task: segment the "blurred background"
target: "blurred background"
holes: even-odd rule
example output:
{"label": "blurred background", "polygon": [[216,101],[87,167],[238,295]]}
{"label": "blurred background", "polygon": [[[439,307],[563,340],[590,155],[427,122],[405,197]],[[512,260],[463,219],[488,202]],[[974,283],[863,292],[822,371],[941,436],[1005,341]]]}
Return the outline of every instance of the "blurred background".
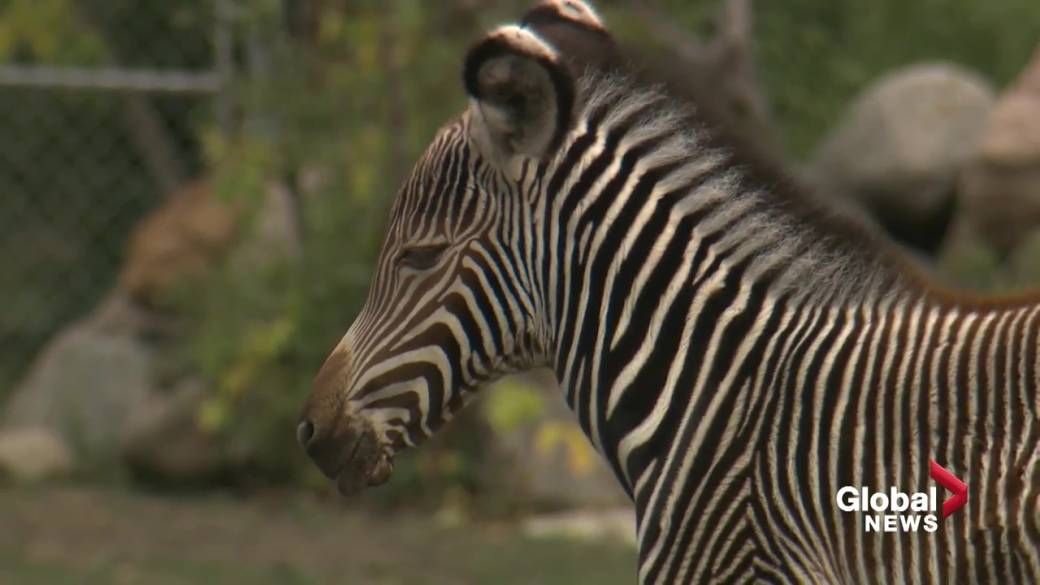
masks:
{"label": "blurred background", "polygon": [[[528,1],[421,0],[0,0],[0,583],[632,583],[636,564],[631,510],[566,410],[545,372],[503,380],[426,447],[401,459],[389,485],[343,501],[306,460],[294,441],[295,416],[314,374],[362,304],[390,200],[435,130],[465,106],[459,80],[462,51],[486,29],[520,17]],[[1035,0],[785,0],[602,0],[596,5],[634,63],[801,182],[888,233],[928,270],[954,286],[1003,291],[1040,284],[1040,7]]]}

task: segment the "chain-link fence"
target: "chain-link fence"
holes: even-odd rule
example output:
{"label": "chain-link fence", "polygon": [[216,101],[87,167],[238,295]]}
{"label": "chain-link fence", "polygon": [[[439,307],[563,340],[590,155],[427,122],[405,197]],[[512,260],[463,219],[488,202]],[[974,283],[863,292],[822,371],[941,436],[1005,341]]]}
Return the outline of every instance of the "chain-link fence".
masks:
{"label": "chain-link fence", "polygon": [[200,137],[226,119],[225,88],[233,58],[227,7],[221,0],[181,0],[141,3],[130,0],[12,0],[0,4],[0,375],[0,396],[7,392],[41,346],[63,324],[87,312],[114,283],[129,232],[142,216],[201,172],[203,155]]}

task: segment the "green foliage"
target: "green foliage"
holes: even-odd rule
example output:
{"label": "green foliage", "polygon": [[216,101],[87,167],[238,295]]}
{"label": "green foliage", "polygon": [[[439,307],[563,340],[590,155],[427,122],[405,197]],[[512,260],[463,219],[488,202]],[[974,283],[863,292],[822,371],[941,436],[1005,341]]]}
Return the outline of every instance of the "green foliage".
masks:
{"label": "green foliage", "polygon": [[1012,254],[1009,263],[1017,284],[1023,288],[1035,289],[1040,283],[1040,230],[1035,230],[1026,237]]}
{"label": "green foliage", "polygon": [[[1021,71],[1040,36],[1040,4],[1033,0],[1003,0],[980,2],[973,0],[787,0],[781,2],[760,0],[754,2],[754,35],[758,72],[764,82],[776,124],[790,152],[799,158],[808,154],[824,132],[832,125],[854,95],[884,73],[898,66],[928,60],[949,60],[971,68],[999,86],[1005,85]],[[669,0],[659,3],[686,29],[710,34],[710,22],[721,0]],[[639,26],[631,27],[624,18],[627,8],[623,2],[612,15],[611,23],[623,24],[622,33],[638,34]],[[643,42],[654,42],[651,36],[643,34]]]}
{"label": "green foliage", "polygon": [[[311,470],[292,437],[297,412],[323,359],[344,333],[363,302],[390,198],[404,178],[410,163],[462,101],[457,83],[444,83],[443,72],[455,69],[463,47],[449,27],[439,28],[437,8],[415,1],[386,5],[371,3],[344,13],[335,6],[324,6],[317,38],[292,41],[277,31],[278,13],[260,9],[249,14],[250,26],[270,34],[271,70],[245,80],[239,89],[246,120],[242,133],[229,141],[211,133],[204,143],[213,164],[217,194],[255,212],[260,208],[271,185],[310,173],[317,186],[301,187],[302,254],[269,262],[242,262],[233,257],[216,278],[189,289],[180,297],[192,323],[184,351],[209,379],[211,395],[200,412],[200,421],[225,435],[229,449],[253,454],[252,467],[267,478],[283,480]],[[456,454],[399,462],[395,482],[402,486],[432,474],[448,477],[466,476],[469,470]]]}
{"label": "green foliage", "polygon": [[199,412],[199,422],[207,429],[223,433],[229,452],[248,454],[247,466],[262,477],[282,480],[295,474],[303,460],[293,438],[296,416],[314,373],[359,307],[367,281],[367,270],[328,270],[336,261],[334,248],[315,244],[307,248],[300,263],[279,261],[263,266],[227,266],[218,277],[202,286],[186,291],[181,304],[189,307],[191,334],[184,349],[209,380],[210,394]]}
{"label": "green foliage", "polygon": [[966,234],[960,234],[946,246],[943,255],[939,260],[938,272],[958,286],[981,291],[993,291],[1008,287],[1012,284],[1004,264],[998,254],[979,239]]}
{"label": "green foliage", "polygon": [[586,475],[595,469],[597,454],[579,426],[565,419],[546,418],[545,390],[535,386],[520,377],[506,377],[489,388],[484,401],[484,409],[488,422],[496,432],[505,435],[521,432],[528,432],[534,445],[537,456],[547,460],[553,458],[557,452],[562,452],[570,471],[577,476]]}
{"label": "green foliage", "polygon": [[957,231],[945,247],[943,255],[939,259],[936,271],[956,286],[983,292],[994,293],[1035,290],[1040,284],[1040,230],[1036,230],[1023,239],[1014,250],[1005,256],[1000,254],[981,238],[966,229]]}
{"label": "green foliage", "polygon": [[545,412],[545,399],[542,390],[532,386],[515,377],[504,379],[496,384],[486,398],[485,403],[485,410],[490,424],[497,430],[504,432],[509,432],[538,420]]}
{"label": "green foliage", "polygon": [[76,4],[71,0],[12,0],[0,6],[0,61],[12,60],[31,56],[48,62],[80,65],[97,64],[105,60],[108,56],[101,39],[78,18],[74,9]]}

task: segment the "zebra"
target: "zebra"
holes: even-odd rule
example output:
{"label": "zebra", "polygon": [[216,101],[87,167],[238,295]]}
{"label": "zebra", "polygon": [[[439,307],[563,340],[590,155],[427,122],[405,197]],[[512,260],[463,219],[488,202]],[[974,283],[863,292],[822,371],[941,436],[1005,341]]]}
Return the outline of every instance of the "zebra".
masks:
{"label": "zebra", "polygon": [[[636,506],[639,583],[773,582],[854,583],[1040,583],[1040,399],[1038,395],[1040,304],[1034,295],[988,299],[951,292],[939,286],[875,235],[808,194],[747,163],[698,119],[698,113],[617,69],[585,68],[556,48],[538,24],[554,18],[601,41],[609,35],[595,10],[579,0],[546,0],[519,23],[503,25],[476,42],[464,57],[462,76],[469,106],[438,132],[396,197],[365,306],[320,369],[303,407],[296,436],[308,455],[345,495],[388,480],[395,455],[432,435],[490,382],[507,373],[543,366],[552,368],[580,425]],[[970,495],[967,507],[940,522],[935,532],[866,532],[867,511],[839,511],[835,495],[844,487],[926,492],[932,458],[966,481]]]}

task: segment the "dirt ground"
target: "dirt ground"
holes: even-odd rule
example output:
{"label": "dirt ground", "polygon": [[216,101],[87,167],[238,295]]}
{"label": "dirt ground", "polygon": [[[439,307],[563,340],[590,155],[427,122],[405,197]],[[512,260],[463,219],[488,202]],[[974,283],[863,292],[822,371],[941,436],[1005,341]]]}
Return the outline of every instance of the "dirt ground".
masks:
{"label": "dirt ground", "polygon": [[385,517],[295,496],[237,498],[232,496],[172,497],[101,488],[64,486],[41,488],[0,488],[0,584],[104,583],[109,584],[266,583],[420,584],[585,584],[606,585],[635,582],[635,551],[621,544],[529,539],[521,534],[515,525],[486,523],[451,526],[419,515]]}

